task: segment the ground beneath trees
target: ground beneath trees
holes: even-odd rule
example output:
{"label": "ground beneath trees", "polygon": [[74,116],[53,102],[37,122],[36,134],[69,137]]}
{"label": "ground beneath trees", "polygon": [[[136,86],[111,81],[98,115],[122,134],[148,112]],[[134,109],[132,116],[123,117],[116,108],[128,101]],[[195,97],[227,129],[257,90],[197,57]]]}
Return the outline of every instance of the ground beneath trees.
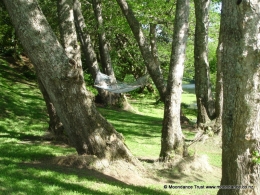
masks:
{"label": "ground beneath trees", "polygon": [[[117,183],[128,184],[139,186],[156,185],[162,186],[166,184],[182,185],[185,184],[194,185],[201,184],[205,184],[219,185],[221,177],[221,163],[219,159],[221,152],[221,138],[217,136],[213,137],[210,137],[206,140],[192,144],[189,148],[190,157],[184,158],[175,157],[173,161],[168,163],[159,163],[155,157],[147,156],[138,157],[143,167],[137,167],[124,161],[116,161],[108,165],[107,161],[101,161],[93,156],[81,156],[73,155],[45,158],[41,160],[24,162],[21,165],[29,168],[34,167],[43,170],[52,170],[60,172],[58,173],[70,174],[72,173],[84,177],[92,177],[101,180],[105,180]],[[17,60],[10,57],[8,60],[10,64],[10,66],[27,78],[31,78],[36,77],[31,73],[32,66],[28,60],[29,59],[23,57],[20,64],[17,64]],[[44,141],[44,137],[37,136],[28,137],[20,142],[20,144],[28,145],[37,143],[45,145],[58,145],[62,147],[68,147],[66,144],[48,141]],[[10,71],[8,75],[13,82],[24,83],[30,85],[32,85],[22,78],[24,77],[19,78]],[[188,123],[183,123],[182,126],[186,131],[194,133],[194,127]],[[160,120],[156,121],[156,123],[161,124]],[[150,135],[149,131],[144,135]],[[203,191],[202,194],[206,194]]]}
{"label": "ground beneath trees", "polygon": [[[142,186],[152,185],[156,184],[160,185],[169,184],[176,184],[192,183],[196,184],[196,182],[203,183],[210,181],[216,185],[220,184],[221,174],[221,168],[216,166],[210,165],[207,154],[201,155],[197,154],[196,150],[200,150],[202,148],[215,148],[217,152],[220,148],[220,142],[221,138],[218,136],[212,137],[205,141],[196,143],[190,147],[190,153],[194,153],[191,156],[183,158],[177,157],[171,162],[165,163],[159,163],[157,158],[142,157],[138,158],[144,167],[138,167],[122,160],[115,161],[109,165],[106,161],[101,161],[94,156],[89,155],[79,156],[77,155],[61,156],[40,161],[24,163],[31,166],[30,167],[45,168],[53,170],[58,170],[64,174],[73,172],[82,176],[87,175],[100,179],[104,179],[113,182],[120,182],[133,185]],[[54,144],[50,142],[46,142],[46,144]],[[66,147],[66,145],[60,144],[61,146]]]}

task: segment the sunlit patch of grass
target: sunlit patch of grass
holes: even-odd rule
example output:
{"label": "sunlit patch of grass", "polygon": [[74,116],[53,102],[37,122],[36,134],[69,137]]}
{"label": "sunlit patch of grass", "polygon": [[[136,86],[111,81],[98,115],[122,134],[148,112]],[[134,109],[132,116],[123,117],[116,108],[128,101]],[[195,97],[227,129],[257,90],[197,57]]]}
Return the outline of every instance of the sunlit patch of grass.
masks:
{"label": "sunlit patch of grass", "polygon": [[134,155],[139,156],[159,156],[162,120],[162,117],[154,117],[154,115],[149,116],[141,114],[137,114],[129,112],[123,111],[112,110],[103,108],[99,108],[99,110],[102,114],[105,117],[111,122],[118,132],[123,133],[126,143]]}

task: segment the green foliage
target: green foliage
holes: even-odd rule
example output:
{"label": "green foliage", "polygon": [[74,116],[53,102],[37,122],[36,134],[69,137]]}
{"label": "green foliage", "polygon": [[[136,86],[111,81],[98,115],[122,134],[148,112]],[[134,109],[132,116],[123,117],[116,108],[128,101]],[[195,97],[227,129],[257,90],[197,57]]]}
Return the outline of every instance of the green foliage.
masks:
{"label": "green foliage", "polygon": [[158,0],[150,1],[136,0],[133,0],[129,1],[129,5],[130,4],[138,19],[142,24],[157,23],[155,24],[162,23],[167,23],[172,22],[172,16],[174,16],[175,8],[175,0],[164,0],[166,1]]}
{"label": "green foliage", "polygon": [[0,54],[8,55],[11,56],[11,55],[18,56],[20,53],[22,49],[21,48],[19,45],[15,32],[14,28],[12,26],[11,21],[5,8],[3,4],[1,2],[0,7]]}
{"label": "green foliage", "polygon": [[[12,25],[10,17],[9,17],[4,5],[2,1],[1,0],[0,7],[0,54],[8,56],[20,57],[19,56],[23,51],[23,49],[19,41],[16,33],[15,30]],[[44,13],[49,23],[56,34],[59,35],[58,30],[58,21],[56,15],[56,3],[55,1],[47,0],[40,0],[39,2]]]}
{"label": "green foliage", "polygon": [[219,1],[213,1],[211,4],[210,15],[209,34],[209,46],[208,44],[209,51],[208,58],[210,69],[210,77],[213,90],[215,89],[216,81],[217,63],[217,57],[216,52],[218,44],[219,31],[220,25],[220,5]]}
{"label": "green foliage", "polygon": [[252,154],[252,162],[256,164],[260,164],[260,155],[258,151],[253,151]]}
{"label": "green foliage", "polygon": [[[129,26],[119,7],[115,1],[102,1],[102,10],[104,23],[104,27],[109,44],[112,63],[116,76],[119,81],[127,81],[127,76],[132,75],[135,79],[145,74],[146,68],[138,46]],[[157,39],[158,55],[165,80],[167,80],[170,60],[175,6],[175,0],[165,1],[156,0],[156,1],[132,1],[128,1],[137,18],[142,25],[142,28],[149,42],[149,23],[157,23]],[[0,7],[1,12],[0,23],[0,53],[18,56],[22,51],[20,45],[3,4]],[[209,60],[211,75],[211,82],[214,87],[216,75],[216,51],[218,36],[220,15],[218,2],[212,2],[210,13],[209,40]],[[184,77],[184,81],[191,82],[194,80],[194,46],[195,18],[193,1],[191,2],[189,39],[186,51],[186,56]],[[99,55],[97,28],[97,24],[94,15],[91,0],[81,4],[87,27],[86,31],[90,34],[95,51]],[[56,35],[59,37],[59,32],[56,3],[55,1],[47,0],[40,0],[39,3],[47,19]],[[83,67],[86,67],[86,62],[82,54]],[[93,80],[89,79],[88,86],[93,85]],[[97,91],[90,89],[95,93]]]}
{"label": "green foliage", "polygon": [[97,95],[98,93],[97,89],[95,88],[93,84],[94,82],[94,81],[91,75],[86,73],[84,73],[84,78],[86,85],[87,90],[88,90],[94,94],[92,95]]}
{"label": "green foliage", "polygon": [[39,0],[38,2],[48,22],[52,29],[59,38],[59,22],[57,14],[57,1],[49,0]]}

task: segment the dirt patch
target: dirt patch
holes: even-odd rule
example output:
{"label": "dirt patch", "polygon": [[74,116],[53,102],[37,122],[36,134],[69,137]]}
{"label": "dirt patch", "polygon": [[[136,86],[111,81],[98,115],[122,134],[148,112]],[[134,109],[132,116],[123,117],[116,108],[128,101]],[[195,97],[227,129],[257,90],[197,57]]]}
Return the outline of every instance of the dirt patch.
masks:
{"label": "dirt patch", "polygon": [[143,186],[151,184],[181,183],[186,182],[209,181],[209,177],[214,181],[220,182],[220,177],[221,169],[216,167],[212,167],[208,162],[207,156],[196,156],[184,158],[177,158],[172,162],[166,163],[162,163],[157,160],[153,158],[144,158],[139,160],[143,163],[143,167],[137,167],[132,164],[125,161],[120,160],[109,163],[108,161],[99,159],[95,156],[91,155],[85,155],[81,156],[75,155],[65,156],[52,158],[41,162],[34,162],[38,166],[59,167],[63,167],[63,172],[66,168],[70,169],[77,170],[82,173],[87,173],[91,172],[93,177],[103,178],[107,180],[113,181],[117,181],[133,185]]}
{"label": "dirt patch", "polygon": [[[103,179],[114,183],[114,181],[132,185],[143,186],[157,184],[155,185],[171,184],[175,183],[176,184],[190,183],[203,182],[208,183],[209,181],[213,183],[219,184],[221,177],[221,168],[213,166],[209,163],[209,159],[207,155],[198,155],[196,150],[201,151],[203,149],[207,148],[208,150],[217,152],[217,148],[220,148],[220,137],[215,137],[207,140],[204,143],[198,142],[191,147],[196,151],[193,155],[184,158],[177,156],[170,162],[165,163],[159,162],[158,158],[154,157],[142,157],[138,158],[141,166],[137,166],[122,160],[118,160],[113,162],[109,162],[103,159],[99,159],[95,156],[91,155],[72,155],[55,157],[32,163],[26,163],[27,165],[34,166],[45,169],[58,169],[65,173],[69,173],[72,171],[79,175],[90,175],[96,178]],[[49,142],[45,142],[50,144]]]}
{"label": "dirt patch", "polygon": [[195,171],[198,171],[204,173],[209,173],[213,172],[213,168],[212,167],[209,163],[208,161],[208,157],[205,155],[199,156],[195,155],[197,156],[188,157],[183,159],[177,164],[176,168],[177,168],[179,172],[186,174],[189,174]]}
{"label": "dirt patch", "polygon": [[70,169],[77,170],[82,173],[87,173],[91,172],[93,177],[97,176],[99,178],[103,177],[108,180],[113,181],[119,181],[127,184],[138,185],[146,185],[146,177],[145,179],[146,172],[143,167],[138,167],[132,164],[122,160],[118,160],[110,163],[106,160],[102,159],[98,159],[96,156],[90,155],[84,155],[80,156],[76,155],[71,155],[65,156],[50,158],[43,161],[38,161],[33,163],[33,166],[42,167],[40,166],[52,168],[58,167],[62,168],[63,166],[63,171],[66,172],[66,169]]}

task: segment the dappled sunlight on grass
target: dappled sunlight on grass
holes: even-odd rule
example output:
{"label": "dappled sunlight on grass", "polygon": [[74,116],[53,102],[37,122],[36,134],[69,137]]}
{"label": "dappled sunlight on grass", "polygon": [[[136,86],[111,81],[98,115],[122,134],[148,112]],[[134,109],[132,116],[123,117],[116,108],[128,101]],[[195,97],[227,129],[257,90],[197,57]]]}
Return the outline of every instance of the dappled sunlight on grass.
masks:
{"label": "dappled sunlight on grass", "polygon": [[99,110],[102,114],[105,117],[112,123],[116,130],[124,135],[127,145],[135,156],[159,156],[160,148],[161,131],[162,125],[162,117],[157,117],[138,114],[133,113],[124,111],[120,111],[102,108],[99,108]]}
{"label": "dappled sunlight on grass", "polygon": [[[164,195],[169,194],[202,194],[198,192],[175,190],[165,190],[162,184],[142,186],[136,186],[125,183],[109,175],[93,169],[75,167],[55,164],[52,160],[63,156],[76,154],[75,149],[64,144],[60,145],[55,145],[51,142],[45,141],[42,137],[45,133],[48,127],[48,117],[43,99],[35,81],[26,79],[26,77],[10,68],[4,60],[0,60],[0,158],[0,194],[35,194],[39,195],[52,194],[77,195],[82,194],[118,195],[125,194],[160,194]],[[164,105],[147,98],[139,98],[139,99],[129,101],[137,112],[135,113],[104,108],[98,108],[104,117],[111,122],[118,132],[123,134],[127,145],[135,156],[155,159],[159,157],[161,141],[161,133]],[[205,148],[202,144],[197,147],[198,153],[206,153],[209,157],[209,162],[213,165],[220,167],[220,153],[214,149],[214,145],[208,147],[206,152]],[[183,126],[185,138],[192,139],[195,133],[190,129],[191,126]],[[168,169],[166,174],[161,174],[166,176],[165,181],[176,181],[174,177],[175,173],[173,169]],[[177,180],[182,184],[193,185],[195,181],[189,180],[181,180],[188,177],[184,176]],[[184,108],[184,112],[190,112],[190,115],[194,117],[194,112],[187,108]],[[193,98],[192,94],[187,93],[187,101]],[[199,176],[194,176],[192,180],[198,178],[197,184],[202,183],[199,179]],[[156,178],[159,182],[161,178]]]}
{"label": "dappled sunlight on grass", "polygon": [[[96,171],[92,170],[81,170],[71,167],[55,166],[47,162],[52,159],[57,156],[62,156],[76,153],[74,148],[56,145],[41,139],[48,127],[48,118],[46,111],[45,104],[35,81],[27,80],[23,75],[9,67],[2,59],[0,65],[0,124],[0,194],[35,194],[39,195],[52,194],[99,194],[103,195],[108,194],[168,194],[167,192],[149,187],[141,187],[126,184],[120,181]],[[135,126],[126,118],[124,118],[125,122],[130,126]]]}

